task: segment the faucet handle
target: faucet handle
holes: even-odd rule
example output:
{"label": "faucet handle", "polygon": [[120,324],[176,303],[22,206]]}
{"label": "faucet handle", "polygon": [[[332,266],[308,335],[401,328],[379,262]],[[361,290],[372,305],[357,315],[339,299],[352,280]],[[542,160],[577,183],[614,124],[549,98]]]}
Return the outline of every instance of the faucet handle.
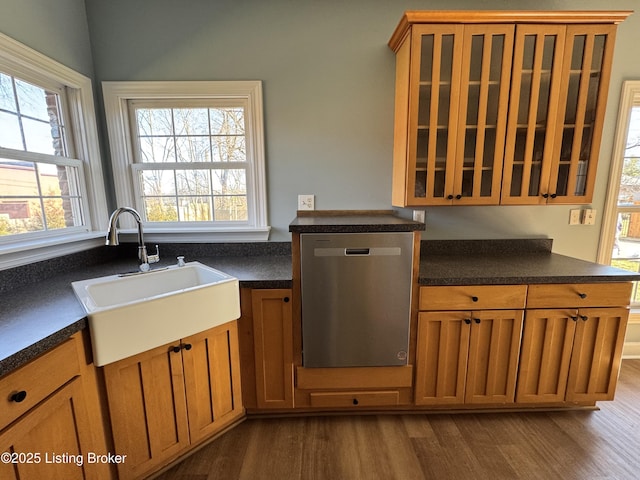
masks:
{"label": "faucet handle", "polygon": [[160,261],[159,249],[158,245],[155,245],[156,249],[156,250],[155,254],[149,255],[147,257],[147,262],[151,264],[152,263],[156,263]]}

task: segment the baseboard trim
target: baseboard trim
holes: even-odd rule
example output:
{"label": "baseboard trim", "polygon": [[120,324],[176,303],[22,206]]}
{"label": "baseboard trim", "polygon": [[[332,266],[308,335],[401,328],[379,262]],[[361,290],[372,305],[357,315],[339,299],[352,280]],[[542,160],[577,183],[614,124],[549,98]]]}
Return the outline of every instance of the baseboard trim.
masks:
{"label": "baseboard trim", "polygon": [[623,349],[622,359],[640,359],[640,342],[625,342]]}

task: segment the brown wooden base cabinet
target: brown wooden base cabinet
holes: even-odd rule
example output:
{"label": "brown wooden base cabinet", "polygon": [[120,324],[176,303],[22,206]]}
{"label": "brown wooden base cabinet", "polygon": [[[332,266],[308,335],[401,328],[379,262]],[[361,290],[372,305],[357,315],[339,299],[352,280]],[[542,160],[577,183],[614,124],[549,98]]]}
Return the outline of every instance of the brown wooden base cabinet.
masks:
{"label": "brown wooden base cabinet", "polygon": [[528,310],[525,324],[522,355],[517,396],[517,402],[528,403],[569,402],[580,403],[613,400],[629,311],[625,308],[591,308],[571,311],[561,310]]}
{"label": "brown wooden base cabinet", "polygon": [[196,443],[217,433],[244,415],[241,396],[237,327],[234,321],[206,331],[105,366],[104,373],[116,453],[127,455],[126,461],[118,465],[119,479],[141,478],[165,465]]}
{"label": "brown wooden base cabinet", "polygon": [[15,371],[0,379],[0,453],[9,452],[15,462],[0,462],[0,479],[103,479],[112,477],[109,465],[89,462],[88,455],[93,454],[103,455],[108,453],[103,426],[103,417],[99,406],[94,368],[86,361],[84,340],[81,333],[77,333],[63,343]]}

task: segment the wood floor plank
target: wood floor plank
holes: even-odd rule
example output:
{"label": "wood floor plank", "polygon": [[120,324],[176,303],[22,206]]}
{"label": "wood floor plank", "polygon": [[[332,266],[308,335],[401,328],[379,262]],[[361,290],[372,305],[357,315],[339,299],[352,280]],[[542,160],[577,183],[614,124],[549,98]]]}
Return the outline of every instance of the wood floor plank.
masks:
{"label": "wood floor plank", "polygon": [[249,419],[157,478],[161,480],[274,480],[340,480],[344,479],[389,480],[551,480],[638,480],[640,468],[640,360],[624,360],[615,401],[599,403],[600,411],[500,413],[427,414],[301,417],[293,418]]}

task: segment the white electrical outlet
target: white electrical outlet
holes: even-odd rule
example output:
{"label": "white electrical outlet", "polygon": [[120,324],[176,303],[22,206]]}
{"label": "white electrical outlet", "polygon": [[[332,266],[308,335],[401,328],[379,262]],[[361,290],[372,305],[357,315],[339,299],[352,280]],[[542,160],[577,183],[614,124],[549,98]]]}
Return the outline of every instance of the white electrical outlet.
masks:
{"label": "white electrical outlet", "polygon": [[570,212],[569,225],[577,225],[581,224],[581,210],[579,209],[571,209]]}
{"label": "white electrical outlet", "polygon": [[313,210],[315,209],[314,200],[314,195],[310,195],[306,194],[307,195],[298,195],[298,210]]}
{"label": "white electrical outlet", "polygon": [[594,209],[587,209],[584,211],[583,224],[586,225],[595,225],[596,214],[596,210]]}
{"label": "white electrical outlet", "polygon": [[418,222],[425,223],[426,212],[423,210],[414,210],[413,213],[413,220]]}

